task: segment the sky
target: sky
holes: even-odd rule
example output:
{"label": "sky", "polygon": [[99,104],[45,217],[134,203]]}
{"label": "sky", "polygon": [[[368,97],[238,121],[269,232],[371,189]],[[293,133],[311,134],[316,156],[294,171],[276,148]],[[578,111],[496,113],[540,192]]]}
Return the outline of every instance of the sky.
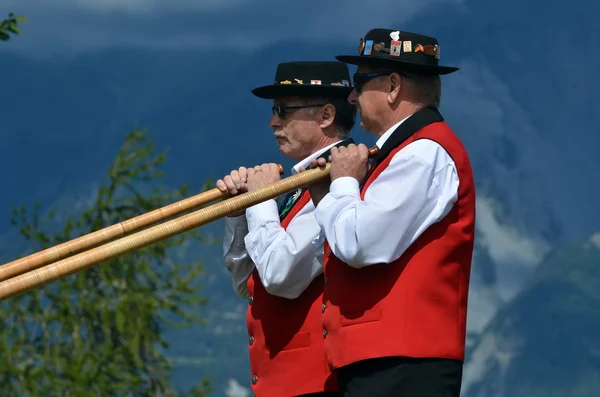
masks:
{"label": "sky", "polygon": [[268,0],[36,0],[2,0],[0,7],[0,16],[11,12],[29,17],[22,29],[28,33],[1,50],[16,50],[38,55],[68,51],[90,51],[114,47],[146,47],[208,49],[219,47],[230,47],[242,52],[255,50],[267,45],[291,39],[300,39],[316,42],[357,41],[371,28],[404,23],[419,13],[427,11],[431,6],[440,4],[459,5],[462,0],[424,0],[417,2],[406,0],[385,0],[330,2],[311,0],[299,2],[285,2]]}

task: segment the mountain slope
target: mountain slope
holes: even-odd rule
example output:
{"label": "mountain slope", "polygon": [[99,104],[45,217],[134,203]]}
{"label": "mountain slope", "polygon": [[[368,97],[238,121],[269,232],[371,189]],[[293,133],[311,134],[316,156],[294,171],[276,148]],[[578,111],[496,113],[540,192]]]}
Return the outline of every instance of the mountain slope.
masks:
{"label": "mountain slope", "polygon": [[555,251],[539,266],[529,283],[514,300],[499,312],[472,351],[466,366],[464,397],[517,397],[556,396],[585,397],[597,396],[600,392],[600,294],[600,235],[596,235],[588,240],[566,246]]}

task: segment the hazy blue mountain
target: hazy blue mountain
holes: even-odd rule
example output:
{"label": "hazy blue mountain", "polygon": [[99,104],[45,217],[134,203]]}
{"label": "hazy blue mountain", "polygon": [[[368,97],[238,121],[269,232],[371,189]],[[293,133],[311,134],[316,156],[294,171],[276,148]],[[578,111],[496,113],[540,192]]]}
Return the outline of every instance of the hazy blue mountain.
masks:
{"label": "hazy blue mountain", "polygon": [[500,311],[480,338],[470,355],[466,369],[465,397],[556,397],[561,396],[580,397],[597,396],[600,391],[600,273],[600,233],[584,241],[571,244],[556,250],[537,268],[532,278],[514,300]]}

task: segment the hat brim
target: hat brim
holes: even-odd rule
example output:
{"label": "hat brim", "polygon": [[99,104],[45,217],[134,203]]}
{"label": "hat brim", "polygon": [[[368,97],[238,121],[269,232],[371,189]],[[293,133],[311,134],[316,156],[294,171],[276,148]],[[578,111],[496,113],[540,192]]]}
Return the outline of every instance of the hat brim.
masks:
{"label": "hat brim", "polygon": [[276,97],[292,96],[307,97],[330,96],[347,99],[353,89],[352,87],[342,86],[305,85],[301,85],[291,84],[287,85],[283,84],[274,84],[259,87],[252,90],[251,92],[257,97],[265,99],[273,99]]}
{"label": "hat brim", "polygon": [[347,64],[357,65],[362,64],[385,65],[402,69],[409,71],[427,74],[440,75],[444,75],[452,73],[460,69],[457,67],[434,65],[427,65],[419,64],[404,60],[395,60],[388,58],[384,58],[373,56],[367,57],[363,56],[341,55],[335,57],[337,60]]}

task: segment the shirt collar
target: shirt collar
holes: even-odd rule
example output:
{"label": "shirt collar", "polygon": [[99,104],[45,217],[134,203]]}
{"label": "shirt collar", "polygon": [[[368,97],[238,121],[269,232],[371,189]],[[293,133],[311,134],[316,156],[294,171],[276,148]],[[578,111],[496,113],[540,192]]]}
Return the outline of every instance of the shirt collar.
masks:
{"label": "shirt collar", "polygon": [[377,140],[376,145],[378,148],[382,148],[382,147],[386,141],[396,129],[397,128],[406,120],[411,116],[408,116],[397,123],[390,128]]}
{"label": "shirt collar", "polygon": [[312,160],[317,158],[323,153],[331,148],[340,142],[342,141],[340,140],[328,146],[321,149],[307,157],[292,167],[292,175],[297,174],[300,172],[300,167],[304,167],[306,169],[309,165],[311,161]]}

